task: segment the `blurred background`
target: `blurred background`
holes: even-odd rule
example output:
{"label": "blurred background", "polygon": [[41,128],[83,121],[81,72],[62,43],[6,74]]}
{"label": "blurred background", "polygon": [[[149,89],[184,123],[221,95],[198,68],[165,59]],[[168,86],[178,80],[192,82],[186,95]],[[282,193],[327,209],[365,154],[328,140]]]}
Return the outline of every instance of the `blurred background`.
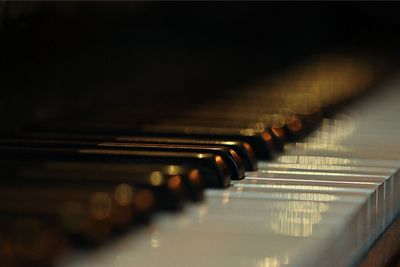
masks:
{"label": "blurred background", "polygon": [[186,108],[211,98],[222,96],[237,88],[241,88],[255,79],[276,73],[293,63],[318,53],[335,50],[356,51],[369,50],[375,53],[389,53],[396,56],[400,33],[399,3],[369,3],[233,2],[32,2],[0,1],[0,107],[1,133],[7,133],[36,122],[89,113],[95,110],[110,111],[122,106],[153,105],[167,101],[173,105],[184,103]]}

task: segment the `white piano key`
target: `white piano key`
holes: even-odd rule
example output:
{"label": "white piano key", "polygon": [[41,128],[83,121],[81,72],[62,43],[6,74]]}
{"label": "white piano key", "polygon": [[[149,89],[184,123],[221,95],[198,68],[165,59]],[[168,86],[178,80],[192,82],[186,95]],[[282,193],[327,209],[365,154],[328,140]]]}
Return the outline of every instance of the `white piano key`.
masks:
{"label": "white piano key", "polygon": [[[392,167],[357,166],[352,165],[350,166],[346,165],[318,164],[299,164],[265,163],[261,163],[259,167],[260,171],[273,174],[278,173],[287,173],[302,174],[306,173],[308,175],[321,175],[322,180],[328,180],[336,174],[347,177],[348,176],[350,178],[345,180],[359,181],[359,178],[353,178],[353,176],[364,177],[368,177],[376,175],[378,177],[385,177],[383,184],[384,188],[381,191],[381,196],[383,197],[383,201],[382,205],[385,204],[384,210],[386,211],[385,218],[384,218],[386,222],[390,222],[395,217],[398,204],[400,200],[398,192],[400,192],[397,169]],[[329,177],[324,177],[325,175]]]}
{"label": "white piano key", "polygon": [[385,208],[387,204],[385,200],[390,198],[389,194],[390,190],[387,190],[386,176],[370,175],[357,175],[353,174],[345,175],[339,175],[336,173],[329,173],[327,172],[322,174],[318,172],[310,172],[306,171],[302,172],[292,172],[288,171],[284,172],[270,172],[265,170],[261,170],[258,172],[250,173],[250,178],[256,178],[260,179],[271,178],[286,180],[289,180],[293,182],[299,180],[305,182],[311,182],[313,181],[323,183],[328,185],[332,182],[342,184],[342,188],[347,185],[358,184],[362,187],[369,184],[372,185],[376,185],[376,193],[375,200],[376,198],[377,220],[376,226],[379,233],[385,226],[387,217],[386,210]]}
{"label": "white piano key", "polygon": [[[345,232],[340,229],[346,227],[346,218],[353,216],[358,203],[341,203],[338,207],[334,205],[325,210],[322,216],[317,216],[320,211],[313,210],[321,203],[317,202],[313,205],[303,200],[293,202],[304,207],[297,210],[287,210],[287,206],[275,201],[264,202],[268,204],[263,211],[258,210],[252,217],[254,210],[236,209],[228,202],[229,208],[218,208],[211,211],[206,209],[210,203],[222,200],[214,196],[210,198],[207,202],[199,207],[193,207],[182,214],[171,219],[170,216],[161,216],[157,222],[140,237],[136,235],[136,241],[140,246],[123,244],[114,244],[102,252],[98,251],[91,255],[86,254],[79,259],[81,266],[137,266],[154,266],[161,263],[165,266],[176,266],[185,262],[190,262],[190,266],[205,266],[203,260],[207,260],[207,266],[220,266],[228,263],[232,266],[259,266],[260,263],[274,259],[280,265],[306,266],[317,263],[318,259],[314,254],[325,255],[324,251],[334,251],[338,249],[335,245],[334,239],[339,232]],[[348,239],[348,251],[352,251],[357,244],[354,228],[346,232],[354,235],[344,235]],[[296,248],[304,245],[314,249],[299,254]],[[304,224],[297,228],[292,225]],[[222,259],[222,255],[231,259]],[[98,259],[99,255],[105,259]],[[335,257],[332,252],[330,257]],[[129,246],[132,250],[126,250]],[[285,214],[286,210],[290,214]],[[286,228],[281,226],[286,224]],[[317,221],[309,221],[313,219]]]}
{"label": "white piano key", "polygon": [[[223,260],[233,266],[257,266],[265,260],[274,259],[278,263],[284,257],[289,266],[291,261],[297,266],[306,266],[317,263],[320,259],[312,254],[319,251],[322,255],[326,255],[325,251],[330,251],[329,256],[333,258],[345,252],[351,253],[367,243],[369,237],[361,234],[358,228],[364,216],[362,206],[366,205],[368,197],[373,190],[369,189],[360,189],[355,193],[350,190],[343,194],[337,190],[324,191],[316,185],[314,189],[300,190],[293,188],[283,190],[276,188],[245,188],[238,191],[236,185],[224,191],[210,189],[207,193],[207,202],[200,206],[191,208],[185,213],[172,220],[168,217],[163,217],[151,228],[158,233],[157,240],[157,251],[148,247],[135,247],[130,253],[114,250],[117,259],[124,259],[126,253],[127,260],[118,261],[118,266],[135,266],[139,263],[143,266],[152,266],[156,263],[155,259],[167,259],[161,262],[166,266],[175,266],[181,262],[191,262],[195,259],[209,258],[206,266],[218,266],[222,263],[216,255],[223,255],[232,254],[232,261]],[[304,251],[298,256],[295,248],[306,244],[310,247],[320,244],[316,249],[310,251],[309,257],[305,257]],[[87,265],[106,266],[100,265],[103,261],[96,262],[97,255],[90,256],[86,255],[87,259],[79,259],[80,263],[88,261]],[[175,251],[181,251],[180,257],[173,260],[168,256],[172,253],[169,244],[178,244],[172,246]],[[148,244],[155,238],[150,235],[145,236],[146,240],[140,240],[140,244]],[[337,239],[343,240],[343,238],[348,240],[338,247]],[[280,247],[285,247],[285,255],[279,255]],[[192,266],[202,266],[204,262],[194,262]],[[113,248],[107,248],[107,253],[112,253]],[[189,243],[191,251],[186,251]],[[112,262],[103,262],[107,264],[117,264]],[[305,265],[297,265],[303,261]],[[168,243],[164,248],[161,244]],[[207,248],[213,248],[212,253]],[[244,242],[251,239],[251,243]],[[317,191],[323,192],[318,195]],[[274,242],[265,242],[269,240]]]}
{"label": "white piano key", "polygon": [[400,156],[400,126],[397,115],[400,111],[398,86],[400,82],[400,76],[391,83],[387,83],[379,95],[363,100],[333,119],[325,120],[319,129],[302,142],[286,145],[285,153],[272,162],[260,162],[260,171],[248,172],[245,180],[233,182],[231,187],[225,190],[207,190],[205,203],[193,205],[180,214],[173,215],[165,214],[157,217],[154,223],[142,230],[133,232],[91,253],[76,251],[67,255],[59,262],[58,267],[108,267],[112,266],[121,267],[135,266],[146,267],[162,266],[167,267],[181,267],[228,266],[232,267],[327,266],[353,266],[399,212],[400,194],[399,178]]}

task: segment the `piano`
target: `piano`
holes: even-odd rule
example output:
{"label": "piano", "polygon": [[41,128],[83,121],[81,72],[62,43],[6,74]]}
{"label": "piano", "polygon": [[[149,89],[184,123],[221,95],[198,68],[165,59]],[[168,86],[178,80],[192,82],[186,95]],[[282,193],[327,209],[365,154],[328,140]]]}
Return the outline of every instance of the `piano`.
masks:
{"label": "piano", "polygon": [[397,121],[400,75],[397,66],[397,36],[399,24],[396,5],[260,3],[111,3],[41,2],[17,3],[5,1],[0,4],[2,86],[4,90],[1,116],[3,123],[0,140],[0,258],[3,266],[107,267],[144,266],[264,266],[399,266],[400,163],[399,126]]}

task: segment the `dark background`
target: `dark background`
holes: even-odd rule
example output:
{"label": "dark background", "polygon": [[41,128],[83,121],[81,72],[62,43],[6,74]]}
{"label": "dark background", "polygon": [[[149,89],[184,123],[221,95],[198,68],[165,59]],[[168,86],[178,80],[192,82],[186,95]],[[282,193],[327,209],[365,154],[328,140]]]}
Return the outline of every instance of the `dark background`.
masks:
{"label": "dark background", "polygon": [[1,88],[0,107],[1,132],[10,132],[35,122],[61,118],[65,116],[81,116],[94,110],[113,111],[122,106],[133,108],[140,105],[152,105],[157,108],[160,101],[178,105],[183,102],[188,106],[228,93],[263,75],[272,75],[286,66],[314,54],[332,50],[357,51],[367,49],[375,53],[383,52],[396,54],[400,35],[400,9],[397,3],[372,3],[348,2],[344,3],[284,2],[16,2],[0,1],[0,84]]}

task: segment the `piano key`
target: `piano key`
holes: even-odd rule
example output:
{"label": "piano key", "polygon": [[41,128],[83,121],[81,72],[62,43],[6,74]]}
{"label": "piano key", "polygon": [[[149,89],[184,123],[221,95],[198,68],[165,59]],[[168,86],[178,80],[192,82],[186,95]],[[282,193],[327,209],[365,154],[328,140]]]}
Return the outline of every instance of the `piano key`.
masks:
{"label": "piano key", "polygon": [[[89,173],[96,174],[91,183],[105,175],[103,166],[110,160],[112,165],[127,164],[131,168],[137,167],[139,163],[178,164],[198,169],[207,180],[206,184],[216,185],[209,177],[210,173],[217,177],[219,187],[232,185],[224,191],[210,190],[206,192],[207,202],[190,208],[173,218],[158,216],[155,223],[147,228],[127,247],[110,244],[111,251],[99,256],[96,252],[79,263],[72,260],[71,265],[122,266],[155,266],[160,259],[165,266],[181,266],[190,261],[193,266],[276,266],[285,265],[308,266],[347,266],[353,264],[358,256],[376,240],[396,213],[395,198],[397,168],[386,151],[380,151],[387,160],[371,167],[346,163],[304,167],[279,161],[271,163],[261,162],[259,172],[247,172],[244,180],[234,181],[235,175],[227,159],[205,150],[190,154],[203,158],[205,154],[211,167],[201,169],[194,160],[182,162],[183,152],[179,160],[171,161],[175,154],[154,154],[148,160],[145,151],[125,151],[121,146],[150,147],[153,143],[137,144],[103,139],[99,147],[80,147],[74,152],[59,144],[52,147],[27,147],[20,144],[4,144],[0,149],[0,157],[5,163],[8,159],[42,162],[46,162],[46,169],[33,170],[28,168],[22,175],[42,176],[63,171],[63,175],[75,177],[69,179],[82,182]],[[123,116],[110,123],[100,117],[94,120],[79,120],[75,123],[61,122],[43,128],[45,133],[59,133],[69,135],[93,135],[102,134],[115,137],[134,135],[148,135],[154,138],[175,139],[195,139],[200,137],[215,142],[236,140],[248,143],[260,158],[268,158],[289,139],[294,140],[303,137],[320,121],[322,113],[333,109],[363,92],[376,76],[375,66],[366,62],[342,57],[338,60],[331,58],[327,63],[318,61],[310,67],[302,66],[289,72],[292,79],[281,76],[274,81],[246,91],[236,91],[224,98],[214,100],[208,105],[197,105],[185,110],[186,115],[179,114],[179,107],[167,116],[163,116],[164,109],[133,110],[130,116]],[[294,145],[284,147],[290,155],[301,156],[303,152],[295,146],[320,146],[341,145],[344,149],[348,144],[332,129],[327,129],[323,122],[319,131],[312,137]],[[330,158],[322,159],[328,162],[335,157],[342,159],[348,154],[333,150]],[[77,172],[61,166],[65,163],[73,165],[85,164]],[[275,115],[283,117],[281,124],[275,123],[270,118]],[[359,139],[361,147],[371,141],[368,137]],[[309,152],[314,157],[322,157],[325,150],[321,149],[321,154]],[[155,116],[154,120],[144,115],[148,112]],[[268,89],[273,87],[280,88],[278,93]],[[374,148],[370,153],[371,158],[378,149]],[[182,147],[194,145],[180,143]],[[108,117],[114,120],[117,113]],[[209,149],[213,144],[203,144]],[[167,143],[171,148],[176,144]]]}
{"label": "piano key", "polygon": [[[276,163],[291,164],[295,164],[314,165],[318,166],[319,164],[326,165],[342,166],[357,167],[364,167],[379,168],[381,167],[385,169],[388,168],[394,168],[398,167],[400,163],[396,160],[378,159],[372,159],[356,157],[345,157],[337,155],[335,156],[302,155],[302,153],[297,154],[293,153],[292,155],[288,154],[282,155],[276,158]],[[265,164],[261,163],[260,165]],[[266,165],[269,163],[265,163]]]}
{"label": "piano key", "polygon": [[224,162],[228,165],[232,175],[232,179],[236,180],[244,178],[244,174],[245,172],[243,162],[237,153],[233,150],[228,148],[217,146],[210,146],[202,145],[204,146],[188,145],[164,144],[142,143],[103,142],[99,143],[85,142],[79,141],[47,140],[10,139],[0,139],[0,146],[18,146],[44,148],[74,148],[78,149],[91,148],[118,149],[130,151],[143,151],[166,152],[210,153],[222,158]]}
{"label": "piano key", "polygon": [[[87,201],[89,198],[91,205],[93,200],[100,199],[104,199],[105,203],[110,203],[110,221],[115,228],[124,227],[131,224],[143,221],[152,213],[155,206],[156,192],[154,188],[139,186],[121,182],[105,183],[99,180],[94,183],[88,183],[85,177],[81,179],[63,179],[54,173],[45,175],[39,175],[30,173],[29,175],[9,176],[2,176],[1,180],[2,184],[1,190],[2,194],[1,198],[12,201],[16,198],[24,201],[30,201],[32,196],[33,199],[57,201]],[[40,210],[40,206],[36,210],[34,205],[31,212],[35,212]],[[162,198],[161,193],[156,197]],[[27,202],[28,207],[31,203]]]}
{"label": "piano key", "polygon": [[[232,187],[222,191],[214,190],[206,190],[207,202],[199,206],[195,206],[176,217],[159,216],[151,228],[143,230],[140,234],[128,236],[116,245],[92,254],[75,254],[75,260],[62,262],[61,266],[71,266],[75,264],[86,266],[107,262],[103,266],[112,265],[124,266],[139,265],[156,266],[160,258],[166,266],[180,266],[189,261],[195,266],[283,266],[354,266],[359,258],[374,242],[385,228],[381,219],[389,210],[390,198],[380,198],[390,193],[385,184],[395,181],[399,164],[395,149],[385,151],[396,138],[388,139],[385,146],[364,154],[372,145],[374,139],[366,139],[366,148],[361,144],[353,154],[336,150],[324,155],[328,150],[326,135],[321,135],[318,140],[306,139],[303,146],[286,146],[286,154],[279,156],[275,162],[259,162],[259,172],[248,172],[246,179],[232,182]],[[312,234],[303,238],[283,234],[305,233],[312,228]],[[328,131],[334,134],[340,134],[340,129],[335,132],[334,127]],[[273,225],[277,225],[276,229],[283,230],[278,234],[273,231]],[[313,225],[311,218],[320,218],[319,222]],[[193,245],[189,250],[183,245],[189,242]],[[351,145],[346,144],[348,149],[352,149]],[[183,253],[175,254],[176,249]],[[355,139],[363,133],[358,132]],[[332,145],[337,145],[338,138]],[[200,260],[207,257],[207,261]]]}
{"label": "piano key", "polygon": [[115,162],[126,163],[132,162],[134,164],[154,164],[183,165],[199,169],[202,175],[205,179],[205,185],[209,187],[224,187],[228,186],[232,176],[231,171],[222,157],[207,153],[171,152],[133,151],[129,151],[121,149],[83,149],[61,148],[46,148],[1,146],[0,150],[3,154],[0,154],[0,159],[7,160],[45,160],[49,161],[53,160],[64,161],[72,160],[87,161]]}
{"label": "piano key", "polygon": [[249,144],[255,152],[258,159],[271,159],[274,152],[274,148],[273,139],[271,135],[268,131],[250,128],[234,128],[212,127],[207,127],[187,125],[143,125],[140,130],[140,134],[145,134],[150,136],[155,135],[161,135],[169,137],[187,137],[203,139],[222,140],[232,140],[245,142]]}
{"label": "piano key", "polygon": [[249,128],[234,128],[212,127],[196,127],[189,125],[164,125],[152,124],[132,126],[131,124],[105,123],[94,123],[86,122],[84,123],[54,123],[41,127],[39,131],[43,131],[50,134],[54,133],[79,134],[98,134],[116,136],[128,136],[132,135],[137,136],[170,138],[183,138],[225,141],[238,141],[248,143],[254,151],[257,157],[261,159],[271,159],[274,148],[272,137],[268,131],[260,130]]}
{"label": "piano key", "polygon": [[[61,185],[68,187],[71,186],[79,192],[82,190],[93,190],[97,189],[110,190],[115,187],[115,191],[111,194],[114,200],[122,201],[124,205],[129,204],[125,213],[129,215],[133,212],[138,211],[139,217],[143,217],[143,213],[148,214],[152,208],[154,200],[157,207],[161,209],[174,210],[182,209],[185,197],[187,193],[183,179],[184,176],[187,184],[192,182],[196,184],[201,177],[197,170],[188,174],[189,176],[178,175],[180,170],[170,170],[168,175],[156,170],[144,172],[132,171],[133,166],[125,164],[113,164],[90,162],[92,163],[72,162],[45,162],[37,164],[6,161],[0,163],[3,167],[2,174],[2,184],[13,182],[20,184],[27,184],[35,188],[40,192],[40,186],[53,185],[57,189]],[[124,212],[118,216],[124,218]],[[192,188],[188,188],[189,192],[195,190]],[[190,197],[199,197],[197,196],[190,195]]]}
{"label": "piano key", "polygon": [[257,166],[257,160],[253,150],[250,145],[244,142],[241,142],[229,140],[225,141],[221,140],[207,140],[188,138],[174,138],[160,137],[136,136],[133,135],[127,136],[99,135],[91,134],[73,134],[38,132],[25,132],[21,134],[24,137],[28,137],[33,142],[45,142],[48,140],[52,140],[52,142],[68,142],[79,141],[88,144],[96,143],[99,145],[103,142],[116,142],[154,144],[162,144],[200,146],[216,146],[225,147],[231,149],[237,153],[243,162],[245,170],[252,171],[256,170]]}
{"label": "piano key", "polygon": [[257,168],[257,160],[255,156],[254,152],[250,145],[244,142],[235,141],[211,140],[191,139],[193,138],[183,139],[176,138],[148,137],[125,136],[115,137],[115,141],[123,142],[144,143],[158,143],[173,144],[188,145],[211,146],[219,146],[226,147],[233,150],[239,155],[243,162],[246,171],[255,171]]}
{"label": "piano key", "polygon": [[[378,233],[384,227],[383,222],[382,214],[384,214],[383,205],[383,201],[377,191],[378,191],[382,184],[369,182],[362,183],[354,182],[343,183],[339,181],[333,181],[321,179],[311,180],[295,179],[281,179],[265,177],[260,178],[258,177],[254,178],[250,176],[248,180],[243,183],[234,184],[234,187],[241,193],[237,194],[240,198],[241,194],[249,194],[246,192],[258,192],[258,194],[274,191],[280,192],[278,196],[296,197],[300,200],[308,200],[312,201],[316,199],[323,201],[330,201],[334,199],[342,201],[346,203],[350,197],[359,196],[365,196],[367,199],[362,209],[363,217],[362,223],[367,227],[369,234]],[[297,193],[288,193],[294,189]],[[333,193],[335,196],[331,197]]]}
{"label": "piano key", "polygon": [[266,171],[260,171],[260,174],[256,174],[256,177],[269,177],[273,178],[290,179],[295,175],[296,179],[313,180],[318,179],[319,176],[324,176],[324,179],[328,181],[336,181],[344,183],[348,183],[349,181],[359,183],[377,183],[381,186],[377,190],[379,202],[378,203],[378,209],[380,212],[382,223],[382,227],[386,226],[386,221],[391,215],[390,213],[384,212],[386,209],[386,205],[390,206],[392,203],[386,203],[386,199],[387,200],[393,199],[393,195],[391,190],[389,190],[391,184],[394,178],[393,175],[382,175],[360,174],[355,174],[331,173],[327,171],[323,172],[307,172],[309,171],[298,172],[282,171],[284,172]]}
{"label": "piano key", "polygon": [[[200,172],[196,169],[189,169],[181,166],[167,165],[140,165],[117,163],[91,162],[61,161],[46,161],[33,163],[4,161],[0,161],[0,165],[2,168],[2,174],[9,178],[12,177],[17,181],[31,182],[40,181],[48,183],[80,183],[94,186],[98,183],[111,186],[120,183],[127,183],[138,188],[145,187],[156,193],[157,197],[161,197],[161,202],[163,195],[179,195],[183,194],[192,201],[198,201],[203,199],[204,182]],[[179,200],[175,205],[179,207],[183,204]],[[177,196],[178,200],[182,198]],[[160,189],[157,187],[165,187]]]}
{"label": "piano key", "polygon": [[234,150],[227,148],[216,146],[212,146],[204,145],[200,146],[186,145],[181,144],[177,145],[173,144],[155,144],[133,143],[111,142],[104,142],[97,145],[100,147],[111,147],[126,149],[130,150],[133,149],[143,150],[147,149],[151,151],[159,151],[182,152],[203,153],[207,153],[214,154],[218,157],[221,157],[228,166],[232,174],[232,180],[239,180],[244,178],[245,172],[244,166],[242,161],[238,154]]}
{"label": "piano key", "polygon": [[[121,266],[128,266],[128,264],[147,264],[151,266],[156,263],[151,259],[158,257],[169,259],[166,263],[169,267],[181,261],[194,257],[204,257],[208,255],[208,264],[217,265],[228,262],[226,258],[216,256],[232,252],[238,257],[231,262],[237,266],[255,266],[269,255],[274,256],[280,255],[281,247],[286,247],[285,252],[290,260],[300,264],[305,257],[295,256],[296,247],[309,244],[307,240],[301,240],[297,237],[278,238],[278,242],[266,242],[266,240],[277,240],[278,235],[264,227],[278,218],[272,213],[263,213],[261,209],[256,213],[265,215],[259,219],[254,219],[254,223],[241,223],[247,218],[239,214],[237,208],[232,207],[230,215],[226,218],[219,216],[212,220],[208,220],[208,212],[207,203],[205,207],[196,207],[193,211],[182,215],[183,218],[161,218],[156,229],[152,228],[157,235],[135,235],[134,239],[124,239],[130,242],[130,245],[136,244],[137,250],[131,251],[132,254],[128,257],[127,251],[121,250],[124,241],[120,244],[118,252],[115,247],[109,247],[107,251],[103,251],[92,258],[88,255],[80,261],[82,265],[97,262],[99,256],[109,264],[117,264]],[[315,244],[326,244],[321,241],[329,239],[327,235],[329,231],[325,232],[314,229],[312,236],[308,240],[314,240]],[[255,196],[269,201],[264,203],[269,207],[274,207],[274,202],[270,195],[260,194]],[[325,221],[333,227],[340,225],[335,219],[339,216],[327,216]],[[182,245],[190,240],[196,248],[204,248],[196,251],[196,256],[193,250],[187,250]],[[173,248],[186,252],[178,258],[175,253],[171,253],[168,244],[175,244]],[[221,203],[222,198],[209,198],[208,203]],[[308,253],[320,251],[321,247],[316,246],[316,250],[310,249]],[[118,261],[114,262],[115,257],[111,258],[107,255],[118,255]],[[235,202],[228,201],[223,207],[229,206]],[[214,191],[216,195],[222,195],[226,192]],[[362,199],[353,198],[354,203],[359,203]],[[198,214],[199,220],[192,218],[192,214]],[[205,263],[196,261],[197,266],[201,266]],[[245,262],[239,260],[239,255],[245,258]],[[307,201],[300,196],[298,202]],[[205,233],[212,233],[211,240],[209,235],[205,236]],[[288,191],[288,197],[294,192]],[[338,211],[346,212],[341,207]],[[254,198],[244,198],[249,201]],[[322,221],[318,225],[325,225]],[[214,214],[219,215],[216,209]],[[152,248],[151,244],[158,245]],[[249,244],[243,247],[243,243]],[[211,244],[213,247],[207,250]],[[251,203],[248,207],[254,206]],[[317,258],[310,256],[314,260]]]}
{"label": "piano key", "polygon": [[53,174],[58,180],[75,181],[80,178],[84,181],[100,182],[123,183],[127,182],[138,186],[143,185],[150,186],[154,177],[161,175],[167,184],[172,179],[172,185],[178,176],[181,179],[184,189],[185,196],[194,201],[199,201],[203,199],[204,187],[204,180],[199,170],[176,165],[137,164],[112,163],[101,163],[93,162],[87,163],[70,161],[72,162],[44,162],[37,166],[28,165],[21,168],[24,170],[19,173],[20,176],[25,176],[30,177],[35,176],[41,179],[51,178]]}

